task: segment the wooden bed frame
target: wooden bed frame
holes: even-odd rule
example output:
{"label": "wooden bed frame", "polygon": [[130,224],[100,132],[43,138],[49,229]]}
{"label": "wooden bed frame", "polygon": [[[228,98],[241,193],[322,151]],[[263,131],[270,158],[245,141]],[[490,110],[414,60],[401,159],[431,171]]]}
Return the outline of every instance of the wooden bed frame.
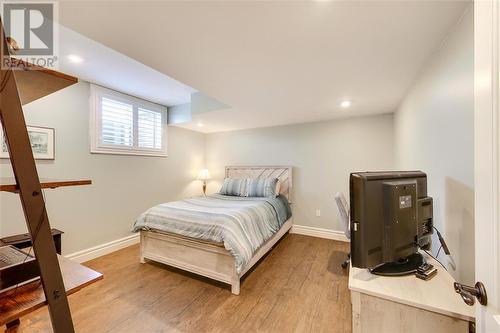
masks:
{"label": "wooden bed frame", "polygon": [[[264,243],[256,252],[246,267],[238,275],[236,271],[234,258],[229,251],[225,249],[223,244],[156,231],[140,231],[140,262],[144,264],[146,259],[151,260],[230,284],[232,293],[236,295],[240,294],[240,279],[251,268],[289,231],[292,225],[292,218],[286,221],[278,232]],[[249,166],[226,167],[225,176],[233,178],[246,178],[275,177],[280,179],[281,186],[280,193],[287,197],[290,203],[292,202],[292,167],[268,166],[261,167]]]}

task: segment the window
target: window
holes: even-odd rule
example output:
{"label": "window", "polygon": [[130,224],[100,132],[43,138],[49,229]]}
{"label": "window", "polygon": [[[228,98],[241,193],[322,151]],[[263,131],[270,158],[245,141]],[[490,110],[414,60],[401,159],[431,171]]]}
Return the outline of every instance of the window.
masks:
{"label": "window", "polygon": [[98,153],[161,156],[167,156],[166,141],[166,108],[146,101],[98,86],[92,84],[91,89],[92,108],[91,125],[91,153]]}

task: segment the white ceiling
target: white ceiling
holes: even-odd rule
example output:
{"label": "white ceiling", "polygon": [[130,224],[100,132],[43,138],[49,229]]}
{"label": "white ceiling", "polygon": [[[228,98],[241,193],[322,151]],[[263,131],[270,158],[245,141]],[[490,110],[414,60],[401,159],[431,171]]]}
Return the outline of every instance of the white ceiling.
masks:
{"label": "white ceiling", "polygon": [[[176,105],[190,102],[191,96],[196,90],[171,78],[166,75],[143,64],[108,47],[86,37],[72,30],[60,25],[59,30],[59,70],[84,80],[110,88],[166,106]],[[70,60],[70,56],[78,56],[82,62],[76,63]]]}
{"label": "white ceiling", "polygon": [[[323,1],[293,2],[243,2],[239,1],[149,2],[140,1],[123,3],[119,1],[99,2],[71,1],[60,3],[60,21],[65,25],[138,61],[182,82],[232,107],[224,110],[198,114],[186,127],[207,132],[316,121],[340,117],[393,112],[419,71],[457,21],[470,2],[449,1],[327,2]],[[340,108],[339,103],[344,99],[351,99],[353,104],[347,111]]]}

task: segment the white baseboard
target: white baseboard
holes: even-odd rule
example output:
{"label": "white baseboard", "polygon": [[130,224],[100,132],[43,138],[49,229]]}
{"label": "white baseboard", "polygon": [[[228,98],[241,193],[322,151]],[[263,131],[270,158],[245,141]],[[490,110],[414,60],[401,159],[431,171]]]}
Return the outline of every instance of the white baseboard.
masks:
{"label": "white baseboard", "polygon": [[[132,245],[136,244],[140,242],[140,234],[138,233],[126,237],[93,247],[66,255],[67,258],[80,263],[94,259],[119,250]],[[312,227],[299,225],[293,225],[290,232],[292,233],[310,236],[347,242],[350,241],[345,237],[344,232],[326,229]]]}
{"label": "white baseboard", "polygon": [[343,231],[339,231],[327,229],[311,227],[307,226],[297,225],[292,225],[291,233],[299,234],[304,235],[328,239],[336,240],[338,241],[349,242]]}
{"label": "white baseboard", "polygon": [[80,263],[94,259],[105,255],[119,250],[132,245],[139,243],[141,234],[137,233],[132,235],[119,239],[103,244],[67,255],[66,256],[67,258],[75,261]]}

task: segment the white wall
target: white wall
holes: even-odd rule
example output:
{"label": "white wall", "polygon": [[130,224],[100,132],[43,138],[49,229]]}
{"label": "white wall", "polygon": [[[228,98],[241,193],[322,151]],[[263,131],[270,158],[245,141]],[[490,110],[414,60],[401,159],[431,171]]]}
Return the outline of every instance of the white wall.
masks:
{"label": "white wall", "polygon": [[[25,106],[25,116],[28,125],[51,127],[56,128],[56,161],[36,161],[41,178],[92,179],[93,184],[89,186],[63,188],[45,191],[48,211],[51,225],[66,232],[63,238],[63,253],[70,253],[98,245],[130,235],[132,224],[139,214],[155,204],[201,193],[201,184],[193,180],[204,163],[204,134],[169,126],[168,133],[168,158],[156,157],[128,156],[93,154],[89,154],[89,83],[82,82]],[[24,232],[26,228],[19,197],[13,194],[0,192],[0,234],[7,235]],[[5,177],[12,175],[9,160],[0,160],[0,175]]]}
{"label": "white wall", "polygon": [[[453,273],[460,282],[473,283],[474,277],[474,129],[473,114],[474,110],[473,31],[473,12],[471,7],[445,41],[442,46],[432,58],[409,91],[395,114],[395,124],[396,166],[400,169],[421,169],[428,174],[428,194],[434,198],[434,223],[443,233],[457,266],[457,271]],[[435,239],[434,254],[439,244]],[[447,260],[442,255],[440,259]]]}
{"label": "white wall", "polygon": [[[305,124],[208,134],[206,140],[206,154],[207,166],[215,179],[208,184],[208,192],[219,191],[220,182],[224,177],[224,165],[289,165],[294,167],[293,172],[294,201],[293,210],[295,224],[334,230],[344,230],[340,224],[333,195],[338,191],[344,192],[348,198],[349,174],[353,171],[380,170],[393,169],[393,117],[389,114],[377,116],[354,118]],[[321,209],[321,217],[316,217],[316,209]]]}

